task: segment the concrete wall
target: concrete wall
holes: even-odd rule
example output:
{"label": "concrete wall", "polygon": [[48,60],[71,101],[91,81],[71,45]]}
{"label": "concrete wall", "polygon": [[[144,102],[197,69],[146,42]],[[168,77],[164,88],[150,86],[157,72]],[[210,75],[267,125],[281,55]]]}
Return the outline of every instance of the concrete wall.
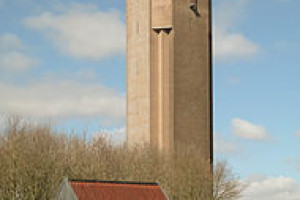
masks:
{"label": "concrete wall", "polygon": [[78,198],[76,196],[74,191],[68,182],[68,180],[66,177],[61,184],[59,189],[55,196],[54,200],[78,200]]}
{"label": "concrete wall", "polygon": [[173,23],[173,11],[172,7],[173,5],[172,0],[152,0],[151,3],[151,22],[152,28],[160,28],[171,27]]}
{"label": "concrete wall", "polygon": [[[212,136],[211,73],[211,53],[210,0],[127,0],[127,7],[127,125],[128,145],[149,143],[156,149],[166,154],[175,150],[196,146],[203,158],[212,160]],[[135,28],[139,23],[139,31]],[[136,72],[138,66],[138,74]]]}
{"label": "concrete wall", "polygon": [[174,115],[174,125],[175,145],[178,151],[183,144],[184,148],[196,146],[201,153],[204,159],[212,159],[212,131],[211,79],[211,59],[210,18],[210,0],[202,0],[195,2],[198,4],[196,12],[188,8],[191,0],[174,0],[174,30],[175,34],[174,39]]}
{"label": "concrete wall", "polygon": [[127,139],[128,145],[150,143],[150,5],[149,0],[127,0]]}
{"label": "concrete wall", "polygon": [[174,145],[174,63],[173,65],[174,57],[173,59],[174,53],[173,47],[174,41],[174,34],[173,30],[169,28],[165,28],[157,29],[152,30],[151,39],[151,143],[154,148],[165,154],[168,154],[173,151]]}

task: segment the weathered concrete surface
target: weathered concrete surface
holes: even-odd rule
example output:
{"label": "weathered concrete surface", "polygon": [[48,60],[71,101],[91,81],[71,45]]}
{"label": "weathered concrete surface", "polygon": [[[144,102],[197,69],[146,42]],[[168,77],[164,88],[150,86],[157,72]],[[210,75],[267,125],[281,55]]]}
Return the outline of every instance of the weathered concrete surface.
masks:
{"label": "weathered concrete surface", "polygon": [[212,161],[212,117],[211,52],[211,0],[127,0],[127,145],[150,143],[152,147],[165,154],[185,148],[196,146],[202,157]]}

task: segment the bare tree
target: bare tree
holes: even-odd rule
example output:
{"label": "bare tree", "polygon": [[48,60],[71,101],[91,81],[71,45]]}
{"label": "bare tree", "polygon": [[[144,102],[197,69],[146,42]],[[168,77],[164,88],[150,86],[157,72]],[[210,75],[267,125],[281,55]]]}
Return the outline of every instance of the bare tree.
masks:
{"label": "bare tree", "polygon": [[213,179],[214,179],[213,184],[213,200],[231,200],[236,199],[240,196],[242,192],[245,187],[245,185],[241,183],[238,177],[234,176],[232,172],[227,166],[226,162],[218,162],[215,166],[214,170]]}
{"label": "bare tree", "polygon": [[226,163],[218,163],[215,168],[213,177],[210,165],[204,161],[198,158],[198,154],[194,152],[183,152],[175,158],[164,162],[148,148],[136,147],[136,149],[126,149],[124,145],[116,146],[112,145],[105,137],[100,137],[87,141],[75,135],[69,136],[63,133],[59,133],[51,131],[51,127],[24,125],[12,120],[6,130],[0,134],[0,199],[36,199],[40,200],[52,199],[59,186],[60,183],[64,177],[83,179],[148,181],[158,181],[164,188],[171,199],[176,200],[189,199],[193,200],[200,199],[212,199],[216,200],[231,199],[238,197],[241,191],[241,185],[239,181],[227,168]]}

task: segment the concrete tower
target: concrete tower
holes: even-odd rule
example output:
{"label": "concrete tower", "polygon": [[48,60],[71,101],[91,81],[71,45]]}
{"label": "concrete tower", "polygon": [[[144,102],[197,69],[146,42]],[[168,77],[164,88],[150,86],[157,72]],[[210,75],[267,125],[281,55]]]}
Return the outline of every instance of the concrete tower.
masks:
{"label": "concrete tower", "polygon": [[193,146],[197,148],[204,159],[212,161],[212,83],[211,42],[211,0],[127,0],[127,144],[130,146],[138,144],[149,144],[158,151],[164,154]]}

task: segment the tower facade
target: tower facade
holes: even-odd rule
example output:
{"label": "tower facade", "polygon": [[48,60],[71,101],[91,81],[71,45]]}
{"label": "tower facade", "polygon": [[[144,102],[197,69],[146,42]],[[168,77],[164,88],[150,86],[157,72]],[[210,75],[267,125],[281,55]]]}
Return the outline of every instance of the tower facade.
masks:
{"label": "tower facade", "polygon": [[127,0],[127,145],[131,146],[136,145],[150,144],[155,149],[164,154],[168,154],[174,151],[179,151],[183,148],[196,147],[201,153],[202,158],[212,161],[212,86],[211,31],[211,0]]}

